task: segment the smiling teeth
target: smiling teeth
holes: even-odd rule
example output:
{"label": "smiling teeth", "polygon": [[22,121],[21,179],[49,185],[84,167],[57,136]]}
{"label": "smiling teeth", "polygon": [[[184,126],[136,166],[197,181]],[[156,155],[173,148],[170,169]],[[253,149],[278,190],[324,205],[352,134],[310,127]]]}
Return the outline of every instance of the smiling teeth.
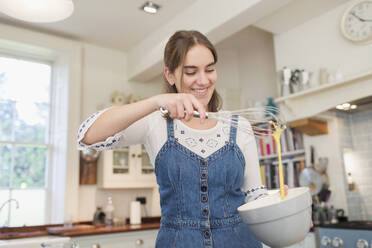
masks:
{"label": "smiling teeth", "polygon": [[193,91],[199,92],[197,93],[202,93],[206,91],[206,89],[196,89]]}

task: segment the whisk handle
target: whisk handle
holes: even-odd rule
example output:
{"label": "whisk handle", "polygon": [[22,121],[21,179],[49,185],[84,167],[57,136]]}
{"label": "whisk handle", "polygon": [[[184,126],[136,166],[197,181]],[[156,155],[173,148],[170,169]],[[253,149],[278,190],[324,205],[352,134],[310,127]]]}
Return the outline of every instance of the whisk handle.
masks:
{"label": "whisk handle", "polygon": [[[160,110],[160,111],[163,116],[167,116],[169,113],[169,111],[161,107]],[[199,118],[200,118],[200,116],[199,112],[195,111],[194,110],[193,115],[194,117]],[[208,118],[208,113],[206,113],[206,118]]]}

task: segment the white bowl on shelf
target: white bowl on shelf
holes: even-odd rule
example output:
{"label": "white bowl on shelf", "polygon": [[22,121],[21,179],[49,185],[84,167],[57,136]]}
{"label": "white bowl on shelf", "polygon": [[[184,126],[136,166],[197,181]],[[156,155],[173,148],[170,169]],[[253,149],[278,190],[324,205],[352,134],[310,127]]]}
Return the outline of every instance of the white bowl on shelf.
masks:
{"label": "white bowl on shelf", "polygon": [[300,187],[296,188],[290,188],[287,195],[284,200],[281,200],[279,190],[271,191],[268,196],[257,200],[246,203],[238,208],[238,211],[243,220],[249,227],[252,232],[265,244],[273,248],[285,247],[299,242],[304,240],[310,228],[311,222],[311,208],[312,200],[310,191],[308,187]]}

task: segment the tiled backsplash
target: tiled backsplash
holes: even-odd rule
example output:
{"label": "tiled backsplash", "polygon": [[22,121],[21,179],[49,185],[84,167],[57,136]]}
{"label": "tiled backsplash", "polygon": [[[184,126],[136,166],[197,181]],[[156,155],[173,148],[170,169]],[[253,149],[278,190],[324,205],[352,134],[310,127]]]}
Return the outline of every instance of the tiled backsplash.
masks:
{"label": "tiled backsplash", "polygon": [[345,164],[345,170],[352,173],[351,174],[356,186],[355,191],[350,191],[346,188],[346,194],[348,206],[349,218],[351,220],[372,220],[372,110],[351,114],[338,114],[340,127],[340,138],[341,152],[344,152],[347,148],[351,159],[349,159],[350,163]]}

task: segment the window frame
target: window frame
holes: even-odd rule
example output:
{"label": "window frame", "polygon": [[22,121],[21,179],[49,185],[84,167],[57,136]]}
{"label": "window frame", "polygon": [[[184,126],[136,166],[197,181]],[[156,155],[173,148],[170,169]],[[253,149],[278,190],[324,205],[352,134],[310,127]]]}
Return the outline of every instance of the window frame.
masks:
{"label": "window frame", "polygon": [[76,148],[76,134],[82,119],[81,115],[82,69],[82,59],[83,51],[81,42],[38,32],[23,28],[8,25],[0,23],[0,52],[32,58],[52,61],[53,67],[52,79],[55,83],[55,90],[52,96],[54,105],[52,109],[56,109],[50,118],[52,121],[50,129],[55,131],[50,135],[53,155],[51,158],[52,169],[49,174],[48,182],[50,186],[50,205],[47,210],[50,212],[50,223],[45,224],[58,224],[62,223],[66,220],[79,221],[79,152]]}
{"label": "window frame", "polygon": [[[26,56],[7,52],[0,50],[0,57],[20,60],[39,63],[50,66],[51,70],[50,78],[49,103],[48,119],[46,129],[47,127],[47,136],[46,143],[23,142],[11,141],[6,141],[0,140],[0,144],[18,145],[33,146],[33,147],[38,146],[45,147],[47,150],[45,166],[44,181],[44,187],[33,187],[22,189],[14,186],[12,182],[12,174],[14,167],[13,161],[11,165],[11,170],[10,187],[6,188],[10,191],[10,198],[12,198],[12,191],[17,190],[24,190],[41,189],[45,190],[45,203],[44,201],[46,211],[44,213],[44,223],[51,223],[51,213],[50,209],[52,205],[51,198],[51,186],[52,180],[50,180],[50,173],[53,169],[53,164],[51,163],[53,155],[51,141],[51,137],[54,130],[51,130],[52,116],[53,106],[55,106],[53,97],[52,97],[55,93],[55,81],[53,80],[54,68],[53,61],[41,58],[31,57]],[[8,208],[8,224],[9,224],[12,210],[12,208]]]}

